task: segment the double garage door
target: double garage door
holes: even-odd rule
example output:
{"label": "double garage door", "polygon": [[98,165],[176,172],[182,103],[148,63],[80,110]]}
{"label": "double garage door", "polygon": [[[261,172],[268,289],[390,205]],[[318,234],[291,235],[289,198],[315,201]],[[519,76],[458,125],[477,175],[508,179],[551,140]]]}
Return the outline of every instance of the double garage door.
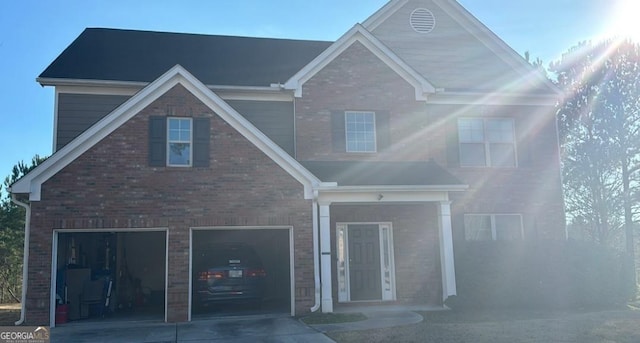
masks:
{"label": "double garage door", "polygon": [[[167,230],[114,229],[101,231],[91,230],[56,230],[54,234],[55,248],[53,261],[55,273],[52,296],[51,325],[63,325],[69,322],[87,322],[129,319],[134,320],[149,319],[166,320],[167,250]],[[221,315],[237,315],[261,313],[292,313],[292,250],[291,227],[268,228],[212,228],[191,230],[191,255],[190,268],[191,276],[190,319]],[[216,297],[215,301],[198,302],[198,279],[208,277],[210,269],[227,267],[231,259],[232,268],[239,269],[244,262],[236,256],[219,256],[226,246],[242,246],[253,254],[255,264],[241,272],[219,273],[214,276],[215,280],[232,277],[236,283],[242,278],[260,278],[259,298],[247,298],[232,295],[245,291],[227,283],[223,286],[229,289],[228,296]],[[227,265],[216,265],[216,260],[208,259],[216,256],[226,261]]]}

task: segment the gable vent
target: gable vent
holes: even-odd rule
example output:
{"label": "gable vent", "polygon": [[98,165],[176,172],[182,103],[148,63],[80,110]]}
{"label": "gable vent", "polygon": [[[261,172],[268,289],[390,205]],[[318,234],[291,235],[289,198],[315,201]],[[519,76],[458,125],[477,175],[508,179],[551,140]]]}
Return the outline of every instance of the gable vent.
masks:
{"label": "gable vent", "polygon": [[433,14],[430,10],[423,8],[417,8],[411,13],[410,18],[410,24],[413,29],[414,30],[419,33],[430,33],[434,28],[436,23],[435,18]]}

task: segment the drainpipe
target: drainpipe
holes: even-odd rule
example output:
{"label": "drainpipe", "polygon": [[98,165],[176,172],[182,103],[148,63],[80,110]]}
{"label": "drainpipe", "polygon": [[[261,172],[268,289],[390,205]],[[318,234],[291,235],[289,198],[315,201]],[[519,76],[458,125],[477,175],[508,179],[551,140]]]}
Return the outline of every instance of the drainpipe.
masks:
{"label": "drainpipe", "polygon": [[313,237],[314,277],[315,299],[315,305],[309,309],[311,312],[315,312],[319,309],[321,304],[320,281],[320,277],[318,251],[319,240],[318,213],[318,205],[317,201],[318,195],[318,191],[314,190],[313,202],[312,207],[312,216],[313,226],[312,224]]}
{"label": "drainpipe", "polygon": [[26,213],[25,214],[25,234],[24,241],[23,264],[22,286],[21,303],[21,312],[20,319],[14,323],[16,326],[21,325],[25,321],[27,285],[28,285],[28,265],[29,251],[30,229],[30,224],[31,210],[30,205],[24,203],[17,200],[15,194],[12,194],[11,197],[12,202],[24,208]]}

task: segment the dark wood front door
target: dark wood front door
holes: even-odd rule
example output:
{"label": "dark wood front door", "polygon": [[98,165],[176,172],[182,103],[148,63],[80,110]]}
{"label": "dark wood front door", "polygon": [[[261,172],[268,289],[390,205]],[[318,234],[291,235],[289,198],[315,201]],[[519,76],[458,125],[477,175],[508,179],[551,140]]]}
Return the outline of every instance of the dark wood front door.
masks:
{"label": "dark wood front door", "polygon": [[379,226],[376,224],[356,224],[354,225],[348,225],[349,265],[350,296],[351,301],[372,300],[381,300],[382,296],[381,291],[380,245],[379,234]]}

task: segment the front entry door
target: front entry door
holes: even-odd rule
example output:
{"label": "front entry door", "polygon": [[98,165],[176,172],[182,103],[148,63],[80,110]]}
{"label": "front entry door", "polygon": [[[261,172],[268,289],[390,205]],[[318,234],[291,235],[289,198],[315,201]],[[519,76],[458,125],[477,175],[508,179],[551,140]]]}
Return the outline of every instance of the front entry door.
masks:
{"label": "front entry door", "polygon": [[379,225],[375,224],[350,224],[347,229],[348,235],[350,297],[352,301],[373,300],[382,300],[381,279]]}

